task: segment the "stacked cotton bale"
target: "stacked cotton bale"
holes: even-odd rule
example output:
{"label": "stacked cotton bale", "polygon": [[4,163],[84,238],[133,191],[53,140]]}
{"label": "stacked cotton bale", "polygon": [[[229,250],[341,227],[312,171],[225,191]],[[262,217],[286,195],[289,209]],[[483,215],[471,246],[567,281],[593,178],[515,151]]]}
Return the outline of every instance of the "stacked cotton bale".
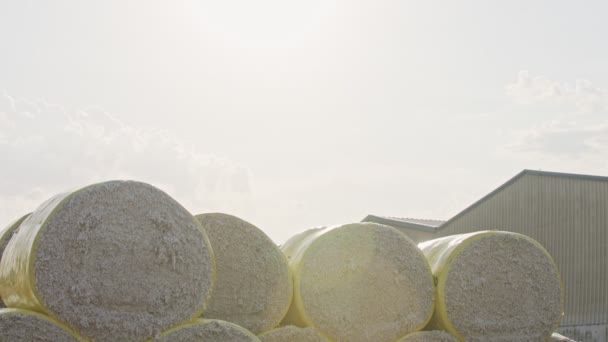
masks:
{"label": "stacked cotton bale", "polygon": [[293,293],[292,284],[286,257],[270,238],[255,226],[234,216],[218,213],[196,215],[208,236],[215,255],[217,275],[216,285],[203,317],[233,322],[257,334],[266,331],[278,325],[288,310]]}
{"label": "stacked cotton bale", "polygon": [[154,338],[154,342],[202,342],[206,341],[213,342],[260,342],[260,339],[249,331],[235,324],[229,322],[218,320],[206,320],[200,319],[192,322],[180,325],[163,333],[159,337]]}
{"label": "stacked cotton bale", "polygon": [[307,328],[292,326],[285,326],[273,329],[263,334],[259,335],[260,340],[263,342],[295,342],[293,341],[302,342],[328,342],[330,341],[323,336],[312,327],[305,327]]}
{"label": "stacked cotton bale", "polygon": [[563,310],[563,290],[557,269],[552,259],[542,246],[532,239],[523,235],[507,232],[485,231],[468,234],[450,236],[421,243],[419,246],[430,262],[434,274],[438,280],[436,292],[436,310],[429,327],[448,331],[460,340],[469,341],[546,341],[559,324]]}
{"label": "stacked cotton bale", "polygon": [[0,295],[11,309],[0,309],[0,341],[227,341],[300,342],[353,341],[445,342],[462,341],[546,341],[559,323],[563,309],[563,291],[557,270],[550,256],[537,242],[523,235],[503,232],[481,232],[447,237],[416,245],[402,233],[390,227],[372,223],[360,223],[311,229],[293,237],[279,248],[257,227],[236,217],[224,214],[205,214],[194,217],[163,192],[147,184],[128,181],[115,181],[93,185],[51,198],[34,211],[0,230]]}
{"label": "stacked cotton bale", "polygon": [[391,227],[370,223],[356,223],[330,228],[315,229],[292,237],[282,248],[287,255],[294,279],[294,298],[284,323],[302,326],[312,326],[334,341],[376,341],[393,341],[425,326],[430,319],[433,311],[433,278],[427,261],[415,244],[405,235]]}
{"label": "stacked cotton bale", "polygon": [[93,185],[54,197],[44,203],[23,221],[5,249],[0,265],[0,294],[8,306],[38,311],[65,323],[86,338],[98,341],[143,341],[177,324],[197,318],[204,309],[214,281],[214,263],[209,243],[199,223],[179,204],[163,192],[147,184],[130,181],[112,181]]}
{"label": "stacked cotton bale", "polygon": [[6,309],[0,309],[0,341],[13,342],[79,342],[84,340],[72,332],[69,328],[54,320],[44,315],[32,311],[16,309]]}
{"label": "stacked cotton bale", "polygon": [[416,332],[409,334],[401,339],[396,342],[457,342],[456,338],[444,331],[435,330],[437,331],[422,331]]}
{"label": "stacked cotton bale", "polygon": [[[3,253],[10,240],[14,234],[18,229],[20,225],[30,214],[27,214],[16,220],[1,230],[0,231],[0,263],[2,258]],[[0,298],[0,309],[6,307],[1,297]]]}

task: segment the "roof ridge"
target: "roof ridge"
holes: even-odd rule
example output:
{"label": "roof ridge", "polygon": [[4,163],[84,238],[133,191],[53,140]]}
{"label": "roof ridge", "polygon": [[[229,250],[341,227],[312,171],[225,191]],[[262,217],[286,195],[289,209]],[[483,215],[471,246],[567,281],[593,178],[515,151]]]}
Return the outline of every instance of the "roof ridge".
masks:
{"label": "roof ridge", "polygon": [[547,171],[539,170],[525,169],[519,173],[528,174],[558,177],[573,178],[604,181],[608,181],[608,176],[591,175],[583,174],[571,173],[561,172]]}
{"label": "roof ridge", "polygon": [[[374,222],[383,224],[394,225],[396,224],[401,225],[407,225],[407,227],[433,232],[446,221],[439,220],[425,220],[424,222],[420,222],[424,220],[406,219],[393,217],[381,216],[369,214],[361,222]],[[430,224],[425,224],[426,221]]]}
{"label": "roof ridge", "polygon": [[384,216],[387,218],[398,219],[404,220],[408,220],[427,221],[445,221],[447,220],[435,219],[416,218],[412,217],[404,217],[388,216]]}

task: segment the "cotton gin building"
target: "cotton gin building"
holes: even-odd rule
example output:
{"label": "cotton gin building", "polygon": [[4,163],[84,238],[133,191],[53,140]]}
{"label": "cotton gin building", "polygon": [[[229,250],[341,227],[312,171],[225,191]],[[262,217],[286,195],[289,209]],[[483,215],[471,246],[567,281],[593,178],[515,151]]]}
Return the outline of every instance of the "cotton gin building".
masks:
{"label": "cotton gin building", "polygon": [[369,215],[363,221],[382,223],[396,227],[418,242],[442,236],[465,233],[481,230],[504,230],[528,235],[542,244],[553,257],[561,273],[565,291],[565,312],[559,332],[578,341],[591,342],[608,342],[608,177],[525,170],[447,221],[401,219]]}

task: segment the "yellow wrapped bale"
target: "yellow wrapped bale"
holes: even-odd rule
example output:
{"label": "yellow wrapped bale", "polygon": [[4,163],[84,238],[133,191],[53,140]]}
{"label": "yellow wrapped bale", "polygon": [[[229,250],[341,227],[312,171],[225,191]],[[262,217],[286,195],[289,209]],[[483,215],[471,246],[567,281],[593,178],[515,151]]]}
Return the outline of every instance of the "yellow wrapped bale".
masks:
{"label": "yellow wrapped bale", "polygon": [[[10,240],[14,234],[18,229],[20,225],[30,214],[27,214],[16,220],[1,230],[0,231],[0,262],[4,251]],[[0,308],[6,307],[1,297],[0,298]]]}
{"label": "yellow wrapped bale", "polygon": [[314,229],[295,236],[281,247],[288,257],[294,280],[294,300],[283,322],[303,327],[313,326],[326,336],[336,341],[373,341],[378,342],[391,341],[424,327],[430,319],[433,311],[433,279],[428,263],[419,249],[409,238],[394,228],[372,223],[355,223],[336,227]]}
{"label": "yellow wrapped bale", "polygon": [[200,316],[212,287],[214,276],[214,265],[209,243],[200,225],[192,215],[165,193],[147,184],[130,181],[109,181],[56,196],[41,205],[22,224],[7,246],[0,265],[0,294],[8,306],[41,312],[68,324],[85,337],[98,341],[139,341],[153,336],[174,325]]}
{"label": "yellow wrapped bale", "polygon": [[203,316],[206,318],[223,320],[235,323],[257,334],[270,329],[278,325],[287,312],[293,294],[292,283],[286,258],[276,244],[257,227],[237,217],[220,213],[210,213],[196,216],[207,234],[215,255],[217,274],[216,284],[207,308]]}
{"label": "yellow wrapped bale", "polygon": [[154,338],[153,342],[192,342],[199,341],[203,342],[207,341],[212,342],[260,342],[259,338],[249,331],[244,328],[229,322],[218,320],[207,320],[200,319],[193,322],[180,325],[163,333],[158,337]]}
{"label": "yellow wrapped bale", "polygon": [[13,342],[84,342],[85,340],[78,336],[66,326],[42,314],[31,311],[19,309],[0,309],[0,341]]}
{"label": "yellow wrapped bale", "polygon": [[457,342],[457,339],[448,333],[444,331],[440,331],[436,330],[437,331],[421,331],[412,333],[398,340],[397,342]]}
{"label": "yellow wrapped bale", "polygon": [[312,327],[307,327],[305,328],[293,326],[284,326],[282,327],[273,329],[263,334],[259,335],[260,340],[263,342],[328,342],[330,341],[323,336]]}
{"label": "yellow wrapped bale", "polygon": [[563,290],[558,271],[551,257],[539,243],[529,237],[515,233],[495,231],[484,231],[474,233],[450,236],[429,241],[418,245],[426,256],[437,279],[436,309],[429,327],[448,331],[462,341],[546,341],[559,324],[563,310]]}

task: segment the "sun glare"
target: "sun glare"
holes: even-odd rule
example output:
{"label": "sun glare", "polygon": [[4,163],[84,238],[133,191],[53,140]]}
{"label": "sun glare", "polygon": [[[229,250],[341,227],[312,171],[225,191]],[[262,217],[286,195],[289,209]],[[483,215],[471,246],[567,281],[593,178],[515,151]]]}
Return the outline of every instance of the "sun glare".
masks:
{"label": "sun glare", "polygon": [[231,44],[251,48],[271,48],[277,46],[285,47],[316,37],[327,22],[331,20],[335,13],[335,3],[331,1],[310,1],[304,2],[269,0],[253,1],[233,0],[231,1],[220,1],[196,2],[191,4],[190,15],[195,25],[207,34],[215,36]]}

